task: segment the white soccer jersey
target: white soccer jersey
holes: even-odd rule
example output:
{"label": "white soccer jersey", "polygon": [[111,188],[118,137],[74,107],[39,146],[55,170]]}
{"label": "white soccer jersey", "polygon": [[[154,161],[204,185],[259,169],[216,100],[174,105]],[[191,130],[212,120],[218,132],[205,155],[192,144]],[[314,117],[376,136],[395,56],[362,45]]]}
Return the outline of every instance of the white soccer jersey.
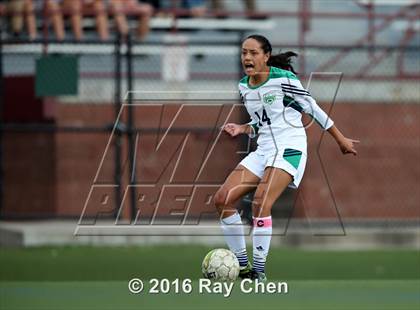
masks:
{"label": "white soccer jersey", "polygon": [[242,79],[239,84],[239,90],[241,98],[251,118],[250,125],[254,128],[254,133],[259,135],[257,142],[259,151],[265,153],[288,147],[299,150],[306,153],[306,135],[301,118],[301,113],[304,112],[308,114],[325,130],[329,129],[334,123],[328,116],[317,104],[308,91],[304,89],[296,75],[289,71],[280,69],[275,67],[271,67],[268,80],[264,83],[255,87],[249,85],[247,76]]}

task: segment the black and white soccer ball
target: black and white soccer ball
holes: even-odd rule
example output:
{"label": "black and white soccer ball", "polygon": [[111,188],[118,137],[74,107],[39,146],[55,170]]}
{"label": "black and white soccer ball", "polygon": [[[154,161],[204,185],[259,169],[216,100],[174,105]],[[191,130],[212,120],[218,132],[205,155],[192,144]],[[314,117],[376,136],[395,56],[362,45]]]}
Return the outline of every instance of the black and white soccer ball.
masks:
{"label": "black and white soccer ball", "polygon": [[204,277],[216,281],[232,281],[236,280],[239,274],[240,269],[238,260],[234,253],[229,250],[220,248],[211,251],[206,255],[202,263],[202,273]]}

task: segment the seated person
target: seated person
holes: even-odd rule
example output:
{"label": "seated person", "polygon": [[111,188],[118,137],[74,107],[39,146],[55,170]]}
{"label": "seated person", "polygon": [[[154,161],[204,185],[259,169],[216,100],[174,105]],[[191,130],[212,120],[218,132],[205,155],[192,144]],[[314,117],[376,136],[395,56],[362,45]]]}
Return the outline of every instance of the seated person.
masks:
{"label": "seated person", "polygon": [[206,13],[207,10],[205,0],[162,0],[158,3],[160,4],[160,8],[166,11],[170,10],[171,9],[183,9],[188,11],[188,16],[195,17],[203,17]]}
{"label": "seated person", "polygon": [[[255,0],[242,0],[245,10],[247,16],[252,18],[253,17],[259,17],[264,18],[264,16],[260,14],[257,13],[257,9]],[[225,3],[223,2],[227,0],[211,0],[211,6],[212,8],[219,17],[227,17],[226,13],[224,13],[225,7]]]}
{"label": "seated person", "polygon": [[190,11],[190,15],[193,17],[203,17],[206,13],[206,8],[205,1],[203,0],[183,0],[182,3],[182,8],[188,9]]}
{"label": "seated person", "polygon": [[11,31],[14,36],[20,36],[23,30],[25,23],[26,25],[30,41],[36,39],[37,35],[36,21],[35,14],[35,10],[33,0],[10,0],[8,1],[3,1],[3,9],[6,14],[10,15],[10,27]]}
{"label": "seated person", "polygon": [[105,4],[103,0],[62,0],[61,3],[62,10],[70,15],[71,23],[75,38],[79,40],[83,39],[84,35],[82,23],[83,17],[85,15],[92,12],[94,14],[96,21],[96,28],[98,33],[101,40],[105,40],[109,39],[108,18]]}
{"label": "seated person", "polygon": [[[60,4],[60,0],[46,0],[45,2],[47,15],[50,20],[52,24],[55,35],[57,39],[61,41],[65,38],[65,33],[63,20],[63,16],[61,10]],[[42,4],[40,4],[38,8],[38,9],[42,10],[43,8]]]}
{"label": "seated person", "polygon": [[76,40],[82,40],[84,35],[82,23],[83,19],[83,15],[87,13],[83,11],[93,12],[96,17],[96,26],[99,36],[103,41],[109,38],[107,13],[104,5],[103,0],[45,0],[45,4],[47,9],[47,13],[50,19],[56,36],[58,40],[63,40],[65,37],[65,31],[63,19],[63,15],[70,16],[71,26]]}
{"label": "seated person", "polygon": [[150,19],[153,13],[153,8],[150,4],[146,3],[136,0],[109,0],[111,12],[114,16],[115,21],[117,30],[122,36],[126,36],[129,32],[129,28],[126,17],[127,13],[134,14],[138,16],[138,24],[136,33],[137,33],[138,38],[142,40],[146,37],[150,30],[149,25]]}

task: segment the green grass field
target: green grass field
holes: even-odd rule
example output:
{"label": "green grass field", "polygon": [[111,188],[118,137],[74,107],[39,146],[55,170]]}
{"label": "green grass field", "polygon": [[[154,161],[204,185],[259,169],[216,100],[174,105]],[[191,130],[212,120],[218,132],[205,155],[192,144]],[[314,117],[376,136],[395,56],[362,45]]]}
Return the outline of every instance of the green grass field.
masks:
{"label": "green grass field", "polygon": [[[241,291],[239,282],[235,283],[233,293],[225,299],[222,294],[198,293],[201,260],[211,248],[195,246],[151,246],[149,247],[103,247],[99,248],[81,247],[10,249],[2,248],[0,252],[0,309],[256,309],[359,309],[420,309],[420,252],[412,250],[402,251],[307,251],[287,249],[273,249],[270,254],[267,270],[269,281],[288,282],[288,293],[272,294],[253,293],[247,294]],[[168,294],[149,294],[151,278],[185,279],[189,278],[193,280],[191,293],[175,293],[174,286]],[[128,281],[135,277],[145,281],[145,289],[137,295],[128,292]]]}

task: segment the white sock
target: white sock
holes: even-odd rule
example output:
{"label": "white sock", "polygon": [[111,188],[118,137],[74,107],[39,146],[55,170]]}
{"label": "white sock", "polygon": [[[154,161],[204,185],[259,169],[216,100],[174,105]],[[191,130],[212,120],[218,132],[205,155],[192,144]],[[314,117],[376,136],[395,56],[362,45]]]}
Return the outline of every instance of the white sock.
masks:
{"label": "white sock", "polygon": [[253,241],[253,269],[258,272],[265,272],[265,266],[266,260],[269,250],[272,232],[272,219],[270,215],[269,217],[259,218],[254,218]]}
{"label": "white sock", "polygon": [[221,227],[227,244],[230,250],[235,254],[238,259],[240,266],[243,267],[247,266],[248,262],[244,232],[240,215],[236,213],[232,215],[221,220]]}

